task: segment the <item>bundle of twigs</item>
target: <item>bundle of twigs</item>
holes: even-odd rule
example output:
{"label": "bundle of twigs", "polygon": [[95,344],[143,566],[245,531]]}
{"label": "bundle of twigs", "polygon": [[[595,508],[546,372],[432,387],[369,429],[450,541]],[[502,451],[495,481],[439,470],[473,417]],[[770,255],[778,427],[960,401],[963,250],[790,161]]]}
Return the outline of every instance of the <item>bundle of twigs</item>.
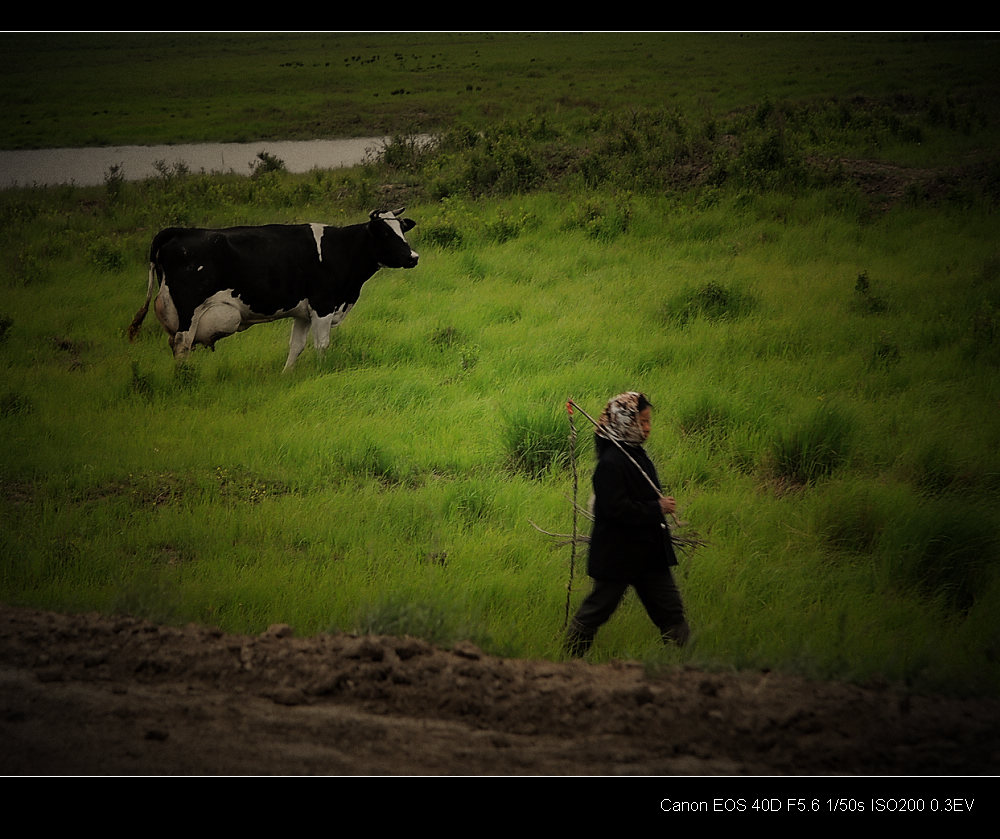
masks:
{"label": "bundle of twigs", "polygon": [[[674,527],[670,530],[671,541],[674,546],[686,555],[690,555],[695,549],[709,544],[696,532],[689,529],[688,523],[680,521],[674,516]],[[568,545],[582,545],[589,544],[590,540],[589,535],[581,533],[559,533],[546,530],[529,520],[532,527],[539,532],[555,539],[554,547],[560,547]],[[593,516],[589,511],[579,507],[574,503],[577,514],[593,522]]]}

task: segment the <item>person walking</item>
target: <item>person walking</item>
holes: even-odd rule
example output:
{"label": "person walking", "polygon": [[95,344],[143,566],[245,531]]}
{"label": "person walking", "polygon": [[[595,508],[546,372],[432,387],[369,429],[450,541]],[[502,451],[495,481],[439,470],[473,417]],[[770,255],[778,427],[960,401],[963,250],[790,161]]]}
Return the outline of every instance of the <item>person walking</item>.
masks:
{"label": "person walking", "polygon": [[588,652],[599,628],[613,615],[630,585],[635,589],[649,617],[658,628],[664,643],[684,645],[690,634],[681,597],[670,569],[677,564],[666,516],[675,512],[676,499],[663,495],[656,470],[643,446],[650,434],[652,406],[645,394],[629,391],[610,399],[598,421],[595,433],[597,464],[593,474],[593,520],[588,557],[588,574],[592,579],[592,588],[569,624],[565,644],[570,655],[580,657]]}

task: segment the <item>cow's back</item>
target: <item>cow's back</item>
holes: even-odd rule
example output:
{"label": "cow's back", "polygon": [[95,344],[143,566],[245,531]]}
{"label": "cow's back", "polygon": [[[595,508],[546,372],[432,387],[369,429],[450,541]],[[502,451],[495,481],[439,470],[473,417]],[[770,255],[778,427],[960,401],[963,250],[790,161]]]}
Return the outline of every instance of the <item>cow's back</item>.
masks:
{"label": "cow's back", "polygon": [[211,229],[203,228],[167,228],[158,233],[152,242],[150,259],[182,309],[193,308],[217,292],[231,290],[257,314],[268,315],[291,309],[310,296],[310,289],[322,284],[322,269],[311,225],[265,225],[261,226]]}

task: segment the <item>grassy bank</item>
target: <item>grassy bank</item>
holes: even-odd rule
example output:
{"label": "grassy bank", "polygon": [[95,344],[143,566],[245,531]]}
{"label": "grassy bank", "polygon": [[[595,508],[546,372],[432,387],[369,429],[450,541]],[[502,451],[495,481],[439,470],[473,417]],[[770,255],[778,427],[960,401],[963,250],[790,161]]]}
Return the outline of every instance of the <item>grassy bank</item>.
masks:
{"label": "grassy bank", "polygon": [[995,101],[996,50],[986,37],[908,33],[431,33],[339,33],[45,32],[0,34],[1,148],[19,148],[338,137],[434,131],[465,123],[481,128],[501,120],[535,117],[586,126],[594,114],[664,109],[690,116],[726,113],[763,100],[886,99],[925,95],[939,99]]}
{"label": "grassy bank", "polygon": [[[2,429],[0,599],[49,609],[119,611],[252,633],[284,621],[303,634],[331,630],[407,632],[444,642],[468,637],[497,654],[559,657],[570,553],[530,525],[566,533],[571,526],[567,396],[595,413],[614,392],[642,388],[657,406],[649,448],[683,515],[710,544],[683,561],[679,573],[696,634],[685,651],[663,651],[639,604],[631,599],[599,636],[593,658],[635,657],[655,666],[771,667],[822,676],[900,681],[922,689],[996,693],[1000,644],[998,393],[1000,283],[993,148],[996,115],[988,97],[947,100],[924,88],[908,103],[757,100],[738,112],[590,111],[587,119],[506,118],[473,135],[457,120],[432,149],[419,153],[400,139],[379,163],[353,172],[217,177],[179,171],[139,184],[110,178],[103,188],[9,190],[0,195],[0,425]],[[256,326],[175,370],[162,330],[150,319],[134,345],[123,335],[145,292],[145,248],[158,227],[314,220],[353,224],[378,202],[407,201],[420,267],[376,275],[323,358],[307,349],[293,373],[281,375],[290,325]],[[588,430],[580,426],[581,496],[587,493],[592,454]],[[572,603],[588,588],[578,556]]]}
{"label": "grassy bank", "polygon": [[[508,655],[557,656],[570,558],[529,524],[565,533],[571,527],[564,400],[571,395],[595,412],[614,391],[641,387],[659,405],[651,450],[688,520],[711,541],[680,569],[698,638],[684,657],[727,666],[789,666],[826,675],[875,676],[994,688],[998,468],[996,344],[980,325],[998,282],[992,221],[977,215],[901,210],[863,229],[841,216],[775,226],[773,199],[697,211],[669,199],[635,200],[632,232],[611,239],[592,236],[562,197],[548,194],[466,205],[462,247],[437,248],[413,233],[423,264],[413,272],[384,272],[374,279],[324,358],[307,351],[292,375],[281,376],[287,325],[257,326],[175,372],[161,329],[149,323],[134,346],[123,333],[144,291],[143,230],[127,234],[121,263],[71,244],[116,227],[112,218],[87,216],[85,196],[74,194],[33,217],[35,231],[60,229],[48,272],[5,287],[3,596],[6,600],[64,609],[121,610],[254,632],[280,620],[306,633],[336,628],[411,632],[442,639],[466,636]],[[642,610],[634,602],[602,634],[596,656],[661,656]],[[518,236],[499,242],[488,234],[498,216],[527,218]],[[583,493],[592,458],[588,433],[580,428]],[[81,201],[73,221],[91,232],[65,230],[66,209]],[[434,206],[410,208],[433,227]],[[58,290],[58,306],[35,305]]]}

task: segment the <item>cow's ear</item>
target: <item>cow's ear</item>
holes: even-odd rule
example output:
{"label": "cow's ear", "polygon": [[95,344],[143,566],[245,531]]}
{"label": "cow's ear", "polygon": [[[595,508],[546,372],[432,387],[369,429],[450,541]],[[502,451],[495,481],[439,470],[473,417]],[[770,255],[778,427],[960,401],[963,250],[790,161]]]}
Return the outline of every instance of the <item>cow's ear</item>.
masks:
{"label": "cow's ear", "polygon": [[404,233],[416,226],[416,222],[408,218],[398,219],[401,224],[401,228]]}

